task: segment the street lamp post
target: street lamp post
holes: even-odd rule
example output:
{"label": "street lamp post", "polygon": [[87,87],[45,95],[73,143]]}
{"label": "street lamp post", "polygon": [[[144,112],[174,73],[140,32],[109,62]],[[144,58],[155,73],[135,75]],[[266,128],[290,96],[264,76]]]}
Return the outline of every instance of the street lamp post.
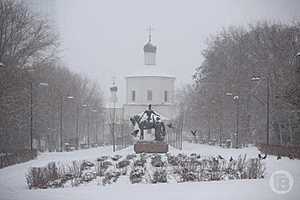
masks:
{"label": "street lamp post", "polygon": [[30,87],[30,149],[32,152],[33,148],[33,83],[31,80]]}
{"label": "street lamp post", "polygon": [[105,140],[104,142],[105,138],[105,113],[103,113],[102,118],[102,146],[106,145],[105,144]]}
{"label": "street lamp post", "polygon": [[99,145],[98,138],[98,127],[99,129],[98,124],[98,116],[96,116],[96,120],[94,121],[96,121],[95,128],[95,140],[97,147]]}
{"label": "street lamp post", "polygon": [[267,131],[266,129],[267,133],[267,145],[271,144],[270,143],[270,129],[269,131],[270,127],[269,128],[270,124],[270,78],[268,74],[267,79],[267,103],[266,101],[267,112],[266,110],[267,118],[266,127]]}
{"label": "street lamp post", "polygon": [[91,118],[90,120],[91,116],[89,116],[93,113],[91,112],[95,113],[98,111],[95,109],[91,109],[89,110],[88,111],[88,145],[90,148],[90,122]]}
{"label": "street lamp post", "polygon": [[[270,143],[270,74],[268,74],[265,79],[266,81],[267,86],[267,90],[266,103],[263,104],[266,106],[266,144],[269,145]],[[250,79],[253,81],[259,81],[262,79],[259,77],[255,76]]]}
{"label": "street lamp post", "polygon": [[112,136],[113,148],[113,152],[115,152],[115,122],[116,108],[117,96],[116,94],[118,90],[117,85],[116,87],[115,82],[113,82],[113,84],[110,88],[113,105],[113,113],[112,128]]}
{"label": "street lamp post", "polygon": [[77,136],[76,140],[77,144],[75,145],[77,145],[77,149],[79,149],[79,105],[77,102],[76,107],[76,126],[75,124],[76,128],[76,138]]}
{"label": "street lamp post", "polygon": [[[30,149],[32,152],[33,148],[33,81],[31,81],[30,84]],[[48,83],[39,83],[39,87],[40,86],[48,87]]]}
{"label": "street lamp post", "polygon": [[87,116],[87,139],[88,147],[90,147],[90,126],[91,124],[90,125],[91,121],[90,123],[91,118],[90,120],[91,116],[90,117],[91,112],[97,113],[96,112],[98,111],[95,109],[91,109],[91,106],[87,104],[84,104],[80,106],[87,109],[86,111],[87,113],[86,112]]}
{"label": "street lamp post", "polygon": [[61,95],[60,98],[60,152],[64,151],[63,150],[63,95]]}
{"label": "street lamp post", "polygon": [[90,113],[88,109],[87,116],[87,140],[88,148],[90,148]]}
{"label": "street lamp post", "polygon": [[236,125],[235,138],[236,148],[240,147],[239,146],[239,123],[240,107],[240,97],[237,95],[233,95],[233,93],[229,92],[228,93],[227,91],[226,96],[232,96],[233,98],[233,100],[236,104]]}
{"label": "street lamp post", "polygon": [[[63,106],[64,100],[64,96],[61,92],[60,99],[60,151],[63,152]],[[65,98],[70,99],[74,99],[74,97],[72,96],[68,96]]]}
{"label": "street lamp post", "polygon": [[236,148],[240,147],[239,146],[239,106],[240,108],[239,103],[240,99],[239,101],[239,96],[234,96],[233,98],[236,102]]}
{"label": "street lamp post", "polygon": [[87,112],[85,109],[85,113],[87,113],[87,138],[88,142],[87,140],[88,144],[88,148],[89,146],[89,125],[90,127],[89,123],[90,125],[89,119],[90,121],[89,116],[89,108],[90,106],[86,104],[84,104],[80,106],[87,109]]}
{"label": "street lamp post", "polygon": [[[30,85],[30,150],[33,151],[33,81],[31,78]],[[48,83],[39,83],[39,86],[44,86],[48,87]],[[31,70],[33,69],[28,69]]]}

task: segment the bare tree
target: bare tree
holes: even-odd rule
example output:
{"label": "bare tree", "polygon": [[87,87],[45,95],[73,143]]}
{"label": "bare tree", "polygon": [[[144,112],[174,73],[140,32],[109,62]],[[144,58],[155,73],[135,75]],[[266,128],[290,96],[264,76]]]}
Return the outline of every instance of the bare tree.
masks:
{"label": "bare tree", "polygon": [[[19,148],[20,149],[29,148],[31,138],[39,141],[43,140],[48,142],[48,146],[54,149],[58,147],[60,129],[63,134],[63,142],[68,142],[77,137],[76,132],[76,122],[79,121],[79,128],[86,126],[84,112],[78,114],[77,109],[84,104],[88,104],[100,112],[103,106],[101,90],[97,84],[91,81],[86,78],[72,72],[57,58],[56,54],[58,46],[58,39],[48,21],[32,13],[22,1],[14,0],[4,0],[0,2],[0,62],[4,64],[0,69],[0,151],[8,151]],[[85,135],[87,131],[82,131],[81,136]],[[75,97],[69,99],[68,96]],[[34,69],[33,71],[27,69]]]}
{"label": "bare tree", "polygon": [[[276,131],[276,127],[282,117],[281,113],[286,112],[292,109],[299,109],[299,85],[296,84],[297,77],[295,60],[297,52],[300,50],[299,40],[300,36],[300,30],[299,23],[287,24],[275,24],[263,22],[250,25],[246,28],[236,27],[231,27],[224,29],[209,40],[207,47],[202,53],[204,60],[201,66],[197,68],[194,75],[195,85],[191,94],[197,94],[194,101],[205,102],[203,107],[203,105],[192,104],[192,110],[199,113],[198,119],[205,112],[210,125],[219,127],[221,133],[221,129],[235,131],[233,119],[236,118],[233,113],[235,106],[232,97],[226,96],[226,93],[233,95],[239,96],[239,126],[242,143],[253,141],[253,137],[265,137],[266,112],[267,90],[266,78],[270,79],[270,93],[271,121],[270,125],[274,133],[272,136],[274,141],[278,140],[278,131]],[[260,77],[260,81],[253,82],[253,76]],[[229,132],[223,134],[228,136]],[[252,135],[256,132],[255,136]]]}
{"label": "bare tree", "polygon": [[47,21],[34,15],[26,6],[22,1],[6,0],[0,1],[0,61],[7,66],[23,66],[29,63],[33,64],[35,62],[44,60],[47,57],[52,54],[53,49],[55,48],[58,43],[57,36],[53,32]]}

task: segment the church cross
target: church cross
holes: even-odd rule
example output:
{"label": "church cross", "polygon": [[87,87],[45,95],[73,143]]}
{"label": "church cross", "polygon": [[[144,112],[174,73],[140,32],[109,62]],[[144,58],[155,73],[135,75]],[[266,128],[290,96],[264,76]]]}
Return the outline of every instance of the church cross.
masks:
{"label": "church cross", "polygon": [[152,32],[154,30],[152,26],[151,28],[151,24],[147,30],[149,33],[149,42],[151,42]]}
{"label": "church cross", "polygon": [[116,76],[113,76],[112,79],[112,84],[115,85],[116,80]]}

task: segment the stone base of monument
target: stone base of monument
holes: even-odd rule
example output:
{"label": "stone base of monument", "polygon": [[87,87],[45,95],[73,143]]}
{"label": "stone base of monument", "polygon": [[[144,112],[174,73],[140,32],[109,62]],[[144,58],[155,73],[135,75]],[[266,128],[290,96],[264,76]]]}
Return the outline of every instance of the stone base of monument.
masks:
{"label": "stone base of monument", "polygon": [[168,145],[168,144],[162,142],[150,141],[139,141],[134,145],[134,149],[135,153],[167,153],[169,148]]}

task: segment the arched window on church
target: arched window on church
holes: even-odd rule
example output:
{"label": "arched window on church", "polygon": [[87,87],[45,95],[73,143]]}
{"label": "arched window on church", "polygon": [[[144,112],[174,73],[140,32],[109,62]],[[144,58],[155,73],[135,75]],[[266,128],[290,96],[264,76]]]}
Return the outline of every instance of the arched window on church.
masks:
{"label": "arched window on church", "polygon": [[152,101],[152,90],[147,90],[147,99],[148,101]]}
{"label": "arched window on church", "polygon": [[135,102],[136,98],[136,91],[134,90],[132,90],[131,94],[131,98],[132,102]]}
{"label": "arched window on church", "polygon": [[164,102],[168,102],[168,91],[164,91]]}

